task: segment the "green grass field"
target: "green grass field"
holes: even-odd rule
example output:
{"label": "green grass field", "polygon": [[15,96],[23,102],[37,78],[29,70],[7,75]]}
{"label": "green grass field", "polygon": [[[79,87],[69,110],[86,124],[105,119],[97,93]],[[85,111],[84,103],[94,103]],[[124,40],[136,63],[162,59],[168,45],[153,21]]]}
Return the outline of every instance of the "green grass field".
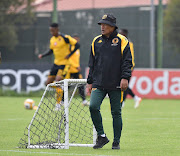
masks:
{"label": "green grass field", "polygon": [[[39,156],[44,155],[54,155],[73,156],[71,155],[89,156],[93,155],[100,156],[118,155],[125,156],[144,156],[148,155],[155,156],[164,156],[168,155],[172,156],[176,155],[180,155],[180,100],[150,100],[144,99],[138,109],[133,108],[134,101],[128,99],[125,106],[122,111],[123,123],[123,128],[121,140],[121,150],[112,150],[111,146],[113,138],[112,121],[109,104],[109,100],[105,99],[102,105],[102,113],[105,132],[110,140],[110,143],[109,143],[101,149],[97,150],[87,147],[71,147],[67,150],[63,149],[18,149],[17,146],[19,141],[23,136],[25,128],[31,120],[35,110],[25,110],[23,106],[23,102],[28,97],[0,97],[0,155],[4,156],[8,155],[13,156],[35,155]],[[38,104],[41,98],[34,97],[30,97]]]}

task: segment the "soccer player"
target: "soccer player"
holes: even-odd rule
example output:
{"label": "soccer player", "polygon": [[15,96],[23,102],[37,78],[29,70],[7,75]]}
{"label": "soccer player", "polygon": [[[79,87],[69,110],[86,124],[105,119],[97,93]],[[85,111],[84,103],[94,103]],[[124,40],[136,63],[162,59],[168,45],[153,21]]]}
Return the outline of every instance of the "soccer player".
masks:
{"label": "soccer player", "polygon": [[[50,32],[52,36],[50,40],[50,47],[48,51],[42,54],[40,54],[38,55],[39,59],[49,55],[54,54],[54,63],[48,76],[48,78],[45,84],[47,85],[48,84],[53,82],[54,81],[59,81],[65,78],[68,78],[68,71],[70,67],[70,63],[69,59],[72,55],[80,46],[78,42],[73,38],[71,36],[60,33],[59,32],[58,24],[56,23],[52,23],[50,26]],[[59,104],[62,96],[62,90],[58,89],[57,92],[57,93],[61,93],[60,96],[58,96],[57,100],[58,102],[56,105],[57,108],[61,106]],[[73,51],[70,51],[70,45],[74,46],[74,47]]]}
{"label": "soccer player", "polygon": [[[124,107],[127,94],[128,94],[133,97],[134,101],[135,101],[134,108],[138,108],[140,104],[140,102],[143,100],[141,98],[134,94],[132,90],[128,87],[126,91],[124,93],[123,98],[122,107]],[[132,56],[133,62],[133,69],[135,65],[134,60],[134,49],[132,41],[131,41],[128,39],[129,41],[130,48]],[[123,35],[127,38],[128,38],[128,32],[128,30],[126,29],[120,29],[119,33]]]}
{"label": "soccer player", "polygon": [[131,76],[131,69],[133,65],[132,58],[130,50],[129,43],[126,37],[122,35],[118,34],[117,30],[116,22],[116,18],[111,14],[105,14],[102,18],[98,23],[101,27],[101,35],[95,37],[92,43],[90,55],[89,60],[89,68],[90,68],[88,77],[87,82],[91,91],[90,103],[90,107],[89,107],[92,120],[98,135],[96,143],[93,148],[96,149],[101,148],[109,142],[109,141],[105,133],[103,128],[102,119],[100,111],[100,107],[104,98],[108,94],[110,100],[111,108],[111,112],[113,120],[113,124],[114,138],[112,146],[112,149],[120,149],[120,140],[122,128],[121,105],[123,98],[123,92],[127,89],[129,80]]}
{"label": "soccer player", "polygon": [[[68,70],[64,67],[67,65],[70,65],[69,58],[80,46],[78,42],[70,36],[69,35],[65,35],[59,32],[58,24],[56,23],[52,23],[50,26],[50,32],[52,36],[50,40],[50,49],[46,52],[42,54],[39,54],[39,59],[49,55],[54,54],[54,63],[51,69],[50,73],[46,82],[46,85],[53,82],[54,80],[58,81],[64,79],[64,78],[66,75]],[[75,46],[74,50],[70,52],[69,48],[70,46],[71,45]]]}
{"label": "soccer player", "polygon": [[[80,49],[77,49],[75,53],[71,56],[69,60],[70,60],[70,62],[71,66],[69,71],[70,73],[70,78],[77,79],[81,79],[83,78],[81,73],[79,72],[81,71],[80,64]],[[82,103],[84,106],[88,106],[89,104],[89,103],[86,99],[86,98],[84,90],[84,86],[80,86],[82,87],[79,87],[79,93],[83,101]],[[79,34],[75,34],[71,36],[75,39],[76,39],[76,40],[79,44],[80,39],[78,35]],[[70,50],[72,51],[75,47],[74,46],[70,46]]]}

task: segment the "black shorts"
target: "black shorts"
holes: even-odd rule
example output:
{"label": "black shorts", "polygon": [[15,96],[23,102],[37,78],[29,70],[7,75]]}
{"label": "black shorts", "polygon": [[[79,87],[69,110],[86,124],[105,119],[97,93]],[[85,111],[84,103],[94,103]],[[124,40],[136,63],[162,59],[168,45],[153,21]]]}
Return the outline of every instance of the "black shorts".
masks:
{"label": "black shorts", "polygon": [[69,64],[65,65],[59,65],[59,66],[55,64],[54,64],[52,68],[51,69],[49,76],[54,76],[52,77],[59,76],[63,79],[69,79],[70,77],[69,68],[70,70],[70,65]]}
{"label": "black shorts", "polygon": [[64,70],[65,66],[66,65],[59,65],[53,64],[52,68],[51,68],[49,76],[56,76],[58,72],[58,70]]}
{"label": "black shorts", "polygon": [[82,79],[82,75],[79,71],[78,73],[72,73],[70,74],[70,78],[75,79]]}

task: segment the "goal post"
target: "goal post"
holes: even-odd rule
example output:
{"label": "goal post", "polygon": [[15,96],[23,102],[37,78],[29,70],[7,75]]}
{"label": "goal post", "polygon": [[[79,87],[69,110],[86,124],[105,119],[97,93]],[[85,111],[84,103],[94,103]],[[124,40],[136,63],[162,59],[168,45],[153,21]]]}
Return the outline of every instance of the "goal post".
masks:
{"label": "goal post", "polygon": [[[84,98],[79,94],[78,95],[78,90],[86,87],[87,81],[86,79],[64,79],[66,80],[59,81],[54,83],[48,84],[44,92],[40,101],[37,109],[33,116],[33,117],[30,123],[26,128],[24,132],[24,136],[20,140],[19,144],[19,148],[40,148],[61,149],[69,149],[69,146],[91,147],[96,143],[97,134],[90,117],[89,106],[83,106],[82,103]],[[89,101],[89,97],[86,97],[86,100]],[[58,106],[58,109],[55,108]]]}

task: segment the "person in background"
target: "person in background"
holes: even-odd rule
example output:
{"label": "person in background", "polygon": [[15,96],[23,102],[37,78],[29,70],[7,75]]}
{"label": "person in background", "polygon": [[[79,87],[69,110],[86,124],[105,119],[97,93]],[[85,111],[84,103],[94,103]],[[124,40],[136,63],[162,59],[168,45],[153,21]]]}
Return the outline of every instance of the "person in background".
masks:
{"label": "person in background", "polygon": [[[134,108],[138,108],[140,104],[140,103],[142,100],[142,99],[133,93],[133,92],[129,87],[129,85],[126,91],[124,91],[122,106],[123,108],[125,105],[125,101],[128,94],[133,98],[135,102],[134,107]],[[133,61],[133,65],[132,70],[133,70],[135,65],[134,60],[134,49],[132,41],[129,39],[128,39],[129,41],[130,48],[132,56]],[[126,29],[120,29],[119,33],[127,38],[128,38],[128,34],[128,30]]]}
{"label": "person in background", "polygon": [[[50,26],[50,32],[52,36],[50,40],[50,47],[48,51],[42,54],[40,54],[39,53],[38,58],[41,59],[52,54],[54,54],[54,63],[52,67],[48,76],[48,78],[45,84],[47,84],[46,85],[55,81],[59,81],[69,77],[69,73],[70,63],[69,59],[80,46],[78,42],[75,39],[68,35],[65,35],[61,33],[59,33],[59,27],[57,23],[52,23]],[[60,105],[62,100],[63,94],[63,93],[62,89],[58,88],[57,87],[56,94],[57,95],[56,98],[57,103],[56,106],[57,110],[60,109]],[[74,48],[71,52],[70,49],[70,45],[75,47]]]}
{"label": "person in background", "polygon": [[[77,79],[81,79],[83,78],[81,73],[80,62],[80,49],[77,49],[74,54],[70,57],[70,63],[71,65],[69,70],[70,74],[70,78]],[[89,106],[89,102],[86,99],[85,93],[84,86],[80,86],[82,87],[79,87],[79,93],[83,101],[82,104],[84,106]],[[73,34],[72,36],[79,44],[80,39],[78,34]],[[76,46],[71,46],[70,44],[70,51],[73,51],[75,47]]]}

